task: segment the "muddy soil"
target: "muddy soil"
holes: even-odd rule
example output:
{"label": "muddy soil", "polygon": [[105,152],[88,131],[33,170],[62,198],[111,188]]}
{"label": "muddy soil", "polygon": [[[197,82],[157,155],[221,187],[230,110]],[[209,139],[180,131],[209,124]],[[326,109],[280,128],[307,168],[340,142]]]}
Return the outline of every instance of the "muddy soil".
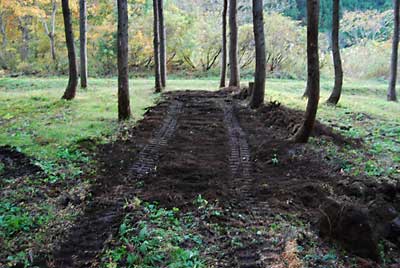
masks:
{"label": "muddy soil", "polygon": [[[368,209],[379,200],[380,207],[374,211],[390,208],[393,213],[389,216],[369,214],[372,224],[383,228],[378,222],[391,221],[393,216],[399,215],[399,189],[378,185],[361,178],[343,177],[337,168],[329,164],[322,150],[315,150],[311,146],[294,144],[288,141],[302,119],[302,114],[273,103],[255,111],[249,110],[243,102],[233,99],[225,92],[182,91],[165,94],[163,101],[148,111],[143,120],[134,128],[129,130],[116,142],[101,146],[98,151],[99,175],[92,191],[93,199],[83,215],[77,221],[55,252],[49,267],[98,267],[99,255],[115,236],[124,214],[123,209],[125,199],[136,197],[149,202],[157,201],[163,207],[178,207],[186,211],[194,210],[193,200],[200,195],[209,200],[218,200],[219,205],[229,209],[232,215],[244,215],[245,221],[227,217],[223,220],[225,225],[236,225],[249,230],[270,224],[276,215],[293,215],[312,225],[317,234],[321,217],[321,205],[329,199],[335,200],[340,204],[349,204]],[[215,262],[216,267],[286,267],[282,255],[286,244],[276,244],[273,237],[261,237],[255,245],[252,237],[243,237],[243,245],[239,248],[232,248],[225,237],[215,237],[211,232],[204,230],[209,242],[218,244],[224,251]],[[338,144],[354,144],[318,122],[315,134],[331,140]],[[359,183],[365,192],[354,190],[354,182]]]}
{"label": "muddy soil", "polygon": [[7,146],[2,146],[0,149],[0,179],[3,178],[12,179],[29,175],[32,175],[42,171],[38,166],[34,165],[34,160],[28,157],[14,148]]}

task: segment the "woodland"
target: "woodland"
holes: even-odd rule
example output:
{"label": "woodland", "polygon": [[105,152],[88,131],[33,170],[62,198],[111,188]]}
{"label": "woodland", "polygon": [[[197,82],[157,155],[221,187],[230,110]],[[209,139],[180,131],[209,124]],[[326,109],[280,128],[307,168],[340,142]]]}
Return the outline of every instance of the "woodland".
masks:
{"label": "woodland", "polygon": [[0,268],[259,268],[400,268],[400,110],[397,85],[399,74],[400,0],[105,0],[0,0]]}

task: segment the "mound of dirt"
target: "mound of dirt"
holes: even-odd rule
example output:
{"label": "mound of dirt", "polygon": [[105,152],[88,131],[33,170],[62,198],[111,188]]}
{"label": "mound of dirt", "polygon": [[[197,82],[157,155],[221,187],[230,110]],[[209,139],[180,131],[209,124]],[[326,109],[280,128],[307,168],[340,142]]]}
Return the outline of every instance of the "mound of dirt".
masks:
{"label": "mound of dirt", "polygon": [[[281,128],[287,134],[288,138],[294,135],[300,127],[301,124],[304,118],[304,112],[302,111],[291,109],[281,105],[280,103],[275,102],[271,102],[265,106],[261,108],[257,111],[265,118],[265,125],[269,127]],[[317,120],[314,129],[313,136],[324,136],[330,138],[334,143],[339,145],[348,144],[358,144],[359,141],[349,139],[343,136],[336,132],[329,126],[325,125],[318,121]]]}
{"label": "mound of dirt", "polygon": [[368,210],[348,204],[349,205],[341,204],[333,200],[327,200],[322,206],[321,210],[323,214],[320,221],[320,232],[323,237],[331,237],[341,242],[344,247],[362,257],[377,260],[379,259],[378,245],[378,241],[373,230],[368,214]]}
{"label": "mound of dirt", "polygon": [[24,154],[9,146],[2,146],[0,149],[0,178],[16,178],[20,177],[34,174],[43,171],[39,167],[33,164],[33,160]]}

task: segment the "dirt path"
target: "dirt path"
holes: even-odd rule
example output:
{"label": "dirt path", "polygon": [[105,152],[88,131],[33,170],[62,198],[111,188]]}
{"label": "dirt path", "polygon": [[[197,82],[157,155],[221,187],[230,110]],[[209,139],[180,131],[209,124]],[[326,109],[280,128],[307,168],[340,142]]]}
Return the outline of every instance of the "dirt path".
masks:
{"label": "dirt path", "polygon": [[[87,209],[70,230],[64,241],[55,252],[52,267],[76,268],[81,267],[98,267],[99,255],[107,243],[115,237],[124,214],[123,209],[125,199],[136,197],[149,202],[157,201],[162,206],[179,208],[189,211],[194,209],[193,200],[200,195],[209,200],[218,200],[218,204],[227,212],[220,225],[233,226],[239,230],[265,230],[281,212],[291,213],[311,224],[315,224],[319,212],[318,207],[328,196],[339,195],[344,191],[337,185],[343,178],[322,162],[319,153],[302,146],[290,144],[285,141],[295,126],[283,114],[287,111],[273,105],[254,113],[235,101],[225,93],[198,91],[166,93],[164,100],[146,114],[144,120],[117,142],[102,146],[99,152],[99,177],[92,191],[93,199]],[[242,234],[240,246],[232,247],[230,234],[216,235],[205,229],[204,235],[210,237],[209,244],[217,244],[222,252],[215,254],[215,267],[234,267],[241,268],[264,267],[286,267],[282,254],[288,241],[294,238],[290,232],[280,241],[268,234],[249,231]]]}
{"label": "dirt path", "polygon": [[[123,159],[114,159],[120,155],[114,155],[113,148],[103,147],[104,157],[110,156],[110,161],[105,160],[110,166],[105,167],[102,175],[93,190],[94,198],[84,213],[70,230],[65,242],[61,244],[54,254],[54,260],[51,266],[68,268],[77,267],[97,267],[96,257],[102,252],[107,241],[111,240],[116,233],[121,223],[123,216],[123,209],[124,201],[137,194],[137,190],[123,178],[133,178],[136,180],[152,174],[155,170],[161,148],[165,146],[174,133],[182,104],[176,100],[168,104],[168,112],[163,120],[161,114],[154,110],[154,116],[148,118],[148,122],[151,122],[159,128],[150,129],[142,132],[144,140],[150,135],[148,143],[137,145],[142,147],[136,157],[133,152],[127,160]],[[126,166],[113,169],[121,163],[126,163]],[[165,106],[162,104],[158,107],[163,109]],[[112,151],[107,152],[108,148]]]}

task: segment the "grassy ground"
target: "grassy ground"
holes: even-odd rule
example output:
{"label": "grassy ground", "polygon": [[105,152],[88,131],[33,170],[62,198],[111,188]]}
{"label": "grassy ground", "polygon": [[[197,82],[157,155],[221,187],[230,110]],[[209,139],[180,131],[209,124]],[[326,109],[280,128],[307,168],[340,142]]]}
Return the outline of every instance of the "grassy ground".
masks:
{"label": "grassy ground", "polygon": [[[43,158],[53,158],[56,154],[56,147],[71,144],[78,140],[104,136],[110,134],[117,129],[116,115],[117,111],[116,100],[116,92],[117,84],[116,79],[92,79],[88,90],[79,92],[76,100],[72,102],[61,101],[60,97],[67,82],[65,78],[2,78],[0,82],[0,123],[3,127],[0,131],[0,144],[10,144],[19,148],[26,153]],[[338,108],[333,108],[322,105],[318,116],[322,121],[340,119],[341,115],[347,112],[368,114],[379,120],[396,123],[400,123],[400,107],[398,103],[388,103],[385,99],[386,83],[373,81],[363,81],[359,82],[346,82],[344,86],[344,96]],[[300,109],[304,109],[306,102],[300,98],[305,85],[305,81],[287,80],[267,80],[267,100],[277,100],[288,106]],[[140,118],[144,108],[152,103],[156,96],[152,95],[152,80],[131,80],[131,100],[134,119]],[[184,89],[201,89],[208,90],[217,88],[218,80],[170,80],[169,85],[169,90]],[[328,81],[321,81],[322,100],[327,98],[332,83]]]}
{"label": "grassy ground", "polygon": [[[0,78],[0,145],[10,145],[36,159],[36,163],[45,171],[46,177],[38,180],[33,179],[9,180],[0,181],[4,190],[0,202],[0,246],[0,250],[6,253],[0,255],[0,266],[25,260],[30,249],[49,242],[46,236],[47,232],[56,232],[57,225],[64,221],[72,221],[76,212],[73,207],[62,211],[57,210],[57,195],[48,192],[47,188],[54,188],[54,192],[65,192],[84,196],[90,182],[91,162],[90,156],[80,151],[78,145],[83,141],[107,142],[123,127],[117,121],[117,79],[90,79],[90,87],[86,90],[79,90],[76,100],[70,102],[59,100],[67,82],[67,78]],[[346,81],[344,88],[344,95],[338,107],[330,107],[321,102],[318,119],[332,126],[348,137],[364,139],[364,146],[357,149],[349,147],[339,148],[330,142],[313,139],[312,144],[326,151],[341,168],[342,172],[356,175],[361,174],[374,177],[378,180],[400,180],[400,103],[388,103],[385,99],[386,83],[375,81]],[[267,100],[276,100],[291,108],[304,109],[307,102],[301,98],[305,85],[305,81],[286,80],[267,80]],[[146,108],[160,97],[152,93],[152,80],[131,79],[131,100],[133,119],[127,125],[131,125],[141,118]],[[169,90],[188,89],[197,89],[212,90],[218,87],[218,79],[202,80],[169,80]],[[322,100],[326,99],[332,86],[331,81],[321,81]],[[36,203],[38,197],[44,194],[46,201],[43,205]],[[0,178],[3,171],[0,164]],[[7,262],[1,259],[7,256]]]}
{"label": "grassy ground", "polygon": [[[25,153],[41,160],[55,161],[65,153],[65,149],[75,145],[79,141],[90,139],[101,139],[114,133],[118,130],[116,97],[117,79],[91,79],[89,90],[79,91],[76,101],[71,102],[61,101],[60,97],[66,84],[66,78],[2,78],[0,82],[0,121],[0,144],[15,146]],[[385,82],[371,81],[345,81],[344,88],[344,95],[338,107],[329,107],[322,102],[327,98],[332,87],[332,81],[321,81],[321,102],[318,118],[323,122],[334,126],[345,135],[355,138],[364,138],[370,146],[370,154],[367,160],[354,152],[344,151],[344,154],[353,154],[351,160],[356,156],[357,162],[367,162],[367,170],[374,175],[380,175],[396,172],[395,164],[399,163],[399,143],[400,105],[396,103],[388,103],[385,99],[387,86]],[[306,81],[286,80],[267,80],[267,100],[276,100],[290,107],[305,110],[306,101],[301,98]],[[141,117],[146,107],[154,103],[158,96],[152,94],[152,81],[143,79],[131,79],[131,99],[133,114],[133,122]],[[218,79],[199,80],[169,80],[169,90],[186,89],[200,89],[209,90],[218,88]],[[344,159],[344,169],[362,173],[364,169],[353,168],[353,164]]]}

